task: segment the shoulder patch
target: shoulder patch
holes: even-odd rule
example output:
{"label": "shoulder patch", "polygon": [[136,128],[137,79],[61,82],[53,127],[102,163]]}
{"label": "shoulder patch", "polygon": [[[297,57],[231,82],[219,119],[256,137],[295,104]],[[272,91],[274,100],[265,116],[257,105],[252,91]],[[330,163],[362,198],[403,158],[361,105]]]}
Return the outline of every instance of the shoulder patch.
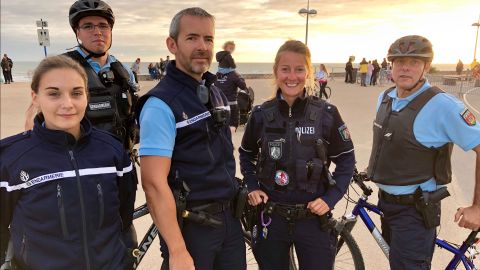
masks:
{"label": "shoulder patch", "polygon": [[345,124],[338,128],[338,130],[340,135],[344,142],[345,141],[350,141],[351,139],[350,133],[346,125],[347,124]]}
{"label": "shoulder patch", "polygon": [[474,126],[476,123],[476,119],[474,114],[467,109],[469,108],[466,108],[462,111],[461,116],[466,123],[470,126]]}

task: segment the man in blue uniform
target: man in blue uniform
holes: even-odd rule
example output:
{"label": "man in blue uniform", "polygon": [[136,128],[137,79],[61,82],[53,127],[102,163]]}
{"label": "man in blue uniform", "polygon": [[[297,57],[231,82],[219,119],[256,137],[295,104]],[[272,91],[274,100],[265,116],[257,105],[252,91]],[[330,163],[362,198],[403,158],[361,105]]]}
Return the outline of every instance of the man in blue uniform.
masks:
{"label": "man in blue uniform", "polygon": [[466,151],[472,150],[476,152],[476,181],[472,206],[459,208],[455,216],[459,226],[478,231],[480,224],[480,139],[480,126],[476,121],[474,116],[463,103],[439,89],[431,86],[425,78],[425,74],[429,71],[433,57],[432,44],[426,38],[414,35],[400,38],[391,45],[388,54],[388,61],[393,63],[392,75],[396,86],[387,90],[379,96],[376,119],[373,128],[373,145],[367,174],[379,187],[379,206],[383,212],[382,225],[383,234],[390,246],[390,269],[430,269],[436,234],[436,228],[440,222],[440,202],[430,201],[427,198],[451,181],[451,168],[450,159],[453,142]]}
{"label": "man in blue uniform", "polygon": [[119,62],[113,55],[109,54],[109,50],[112,44],[112,30],[115,20],[113,12],[110,6],[102,0],[77,0],[69,9],[69,23],[76,36],[78,44],[76,50],[65,53],[84,67],[88,77],[88,88],[90,97],[86,115],[95,127],[111,132],[122,140],[126,149],[130,150],[135,142],[133,123],[133,105],[137,98],[135,93],[138,89],[134,76],[129,67]]}
{"label": "man in blue uniform", "polygon": [[[235,164],[231,134],[228,124],[229,116],[227,99],[213,84],[216,75],[207,72],[212,60],[214,41],[214,17],[201,8],[188,8],[177,13],[172,20],[166,44],[169,50],[176,58],[167,65],[167,73],[158,85],[140,99],[136,111],[139,116],[140,130],[140,152],[142,167],[142,183],[151,215],[161,235],[161,249],[164,260],[163,270],[169,265],[171,269],[246,269],[245,246],[239,220],[233,216],[231,206],[238,189],[238,185],[235,179]],[[204,219],[194,221],[183,211],[185,219],[180,218],[177,224],[176,196],[179,182],[186,184],[190,190],[186,198],[186,211]],[[181,230],[179,224],[184,224]]]}

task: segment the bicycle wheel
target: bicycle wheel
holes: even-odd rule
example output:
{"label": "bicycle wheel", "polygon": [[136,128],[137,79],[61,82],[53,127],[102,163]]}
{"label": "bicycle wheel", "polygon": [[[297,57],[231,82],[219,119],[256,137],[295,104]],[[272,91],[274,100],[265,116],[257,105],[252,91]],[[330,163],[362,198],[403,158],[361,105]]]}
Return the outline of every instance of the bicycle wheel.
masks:
{"label": "bicycle wheel", "polygon": [[340,234],[337,246],[337,251],[335,259],[335,269],[364,270],[365,267],[362,255],[360,249],[358,245],[350,233],[344,229]]}

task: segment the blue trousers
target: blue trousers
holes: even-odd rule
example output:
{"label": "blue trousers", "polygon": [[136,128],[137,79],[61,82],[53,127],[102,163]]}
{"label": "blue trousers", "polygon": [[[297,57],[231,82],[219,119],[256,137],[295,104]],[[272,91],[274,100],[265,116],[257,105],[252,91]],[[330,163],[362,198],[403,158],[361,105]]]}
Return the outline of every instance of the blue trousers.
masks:
{"label": "blue trousers", "polygon": [[268,227],[268,232],[266,240],[262,236],[262,228],[261,224],[257,224],[257,232],[253,233],[253,252],[261,270],[289,270],[289,249],[294,244],[300,269],[305,270],[333,270],[337,239],[335,234],[331,230],[323,231],[320,228],[320,222],[318,218],[314,218],[297,220],[291,223],[285,218],[274,213],[271,217],[272,221]]}
{"label": "blue trousers", "polygon": [[[217,219],[222,220],[223,226],[219,228],[199,224],[185,220],[182,232],[188,250],[194,261],[195,269],[200,270],[246,270],[246,250],[240,221],[234,217],[230,209],[224,212],[214,215]],[[164,261],[161,269],[168,269],[168,251],[166,243],[161,238],[161,250]]]}
{"label": "blue trousers", "polygon": [[431,263],[434,250],[436,234],[436,228],[429,229],[425,228],[423,219],[420,213],[416,210],[414,205],[401,205],[393,203],[380,199],[378,205],[384,215],[381,220],[382,226],[382,235],[390,246],[390,255],[389,260],[391,270],[426,270],[431,269]]}

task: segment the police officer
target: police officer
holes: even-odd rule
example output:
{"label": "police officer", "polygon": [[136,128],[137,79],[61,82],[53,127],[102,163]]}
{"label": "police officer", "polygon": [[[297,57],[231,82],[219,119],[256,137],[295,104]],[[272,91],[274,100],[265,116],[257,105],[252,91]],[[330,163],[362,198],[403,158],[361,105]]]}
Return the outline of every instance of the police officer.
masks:
{"label": "police officer", "polygon": [[78,47],[73,51],[68,52],[65,54],[80,63],[86,70],[88,77],[88,86],[90,97],[86,115],[95,127],[108,131],[118,136],[123,142],[126,149],[131,149],[135,141],[135,132],[133,126],[132,107],[137,98],[135,93],[138,89],[134,76],[129,68],[118,61],[113,55],[109,54],[109,50],[112,44],[112,30],[115,22],[115,18],[111,7],[102,0],[78,0],[71,5],[69,12],[69,23],[76,36]]}
{"label": "police officer", "polygon": [[[201,8],[187,8],[176,14],[170,25],[170,32],[166,42],[168,49],[176,57],[167,66],[166,76],[149,92],[140,99],[137,110],[140,126],[140,152],[142,168],[142,181],[151,215],[161,235],[161,249],[164,260],[164,269],[169,265],[171,269],[211,269],[246,269],[245,246],[239,219],[234,218],[231,207],[239,185],[234,178],[235,172],[235,164],[231,134],[228,124],[228,108],[227,99],[213,83],[216,78],[214,74],[208,72],[212,59],[214,44],[214,17]],[[176,207],[172,189],[178,202],[178,182],[185,183],[190,190],[186,196],[186,204],[185,219],[178,219],[183,226],[182,231],[177,223]],[[190,218],[190,213],[205,218],[194,220]]]}
{"label": "police officer", "polygon": [[[241,171],[247,182],[249,204],[254,205],[265,204],[252,231],[254,254],[261,269],[288,269],[289,250],[293,243],[297,252],[300,269],[333,269],[335,253],[336,238],[330,228],[321,228],[323,224],[320,217],[330,212],[346,191],[353,172],[355,158],[353,145],[347,128],[335,106],[317,98],[307,95],[305,86],[313,83],[313,70],[309,48],[300,41],[289,40],[280,47],[277,53],[273,69],[277,88],[275,97],[255,108],[247,124],[240,149],[240,159]],[[335,162],[336,168],[332,178],[328,169],[329,162]]]}
{"label": "police officer", "polygon": [[[413,35],[400,38],[389,47],[387,58],[393,64],[392,75],[396,85],[379,95],[376,118],[373,127],[373,145],[368,168],[368,175],[379,187],[379,206],[383,212],[382,225],[383,234],[390,246],[390,269],[430,269],[436,234],[436,227],[440,222],[440,202],[428,200],[438,193],[440,188],[451,181],[451,168],[450,159],[453,142],[466,151],[474,150],[477,156],[476,171],[480,171],[480,125],[476,122],[475,117],[462,102],[436,87],[432,87],[426,79],[425,74],[429,71],[434,54],[430,41],[422,36]],[[477,173],[473,204],[469,207],[459,208],[455,216],[455,221],[459,221],[459,226],[475,230],[480,227],[480,174]]]}
{"label": "police officer", "polygon": [[[108,133],[95,129],[84,116],[88,98],[87,85],[87,76],[83,68],[76,62],[65,56],[52,56],[43,60],[36,69],[32,79],[32,103],[42,111],[36,116],[33,130],[0,140],[0,261],[1,269],[26,269],[33,270],[44,269],[59,270],[70,269],[74,270],[97,269],[115,270],[122,269],[132,269],[131,253],[127,249],[131,244],[129,227],[131,223],[134,205],[136,180],[133,175],[132,163],[121,143]],[[15,268],[8,268],[9,260],[5,253],[10,238],[13,249],[13,261],[19,266]]]}

